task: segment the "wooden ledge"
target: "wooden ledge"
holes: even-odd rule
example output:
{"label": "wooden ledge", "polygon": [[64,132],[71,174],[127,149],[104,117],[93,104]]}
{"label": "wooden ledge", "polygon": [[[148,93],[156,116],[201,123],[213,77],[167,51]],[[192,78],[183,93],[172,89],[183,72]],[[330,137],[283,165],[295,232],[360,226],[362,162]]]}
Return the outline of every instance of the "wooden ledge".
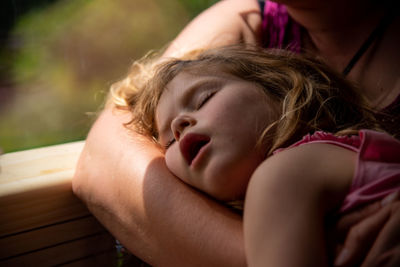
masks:
{"label": "wooden ledge", "polygon": [[72,192],[71,182],[80,153],[84,145],[84,141],[71,143],[5,154],[0,156],[0,266],[53,266],[57,265],[80,266],[112,266],[116,259],[116,254],[113,248],[114,241],[110,234],[102,227],[81,202]]}
{"label": "wooden ledge", "polygon": [[61,184],[70,183],[72,178],[79,155],[82,150],[84,145],[84,141],[46,147],[23,151],[5,154],[0,156],[0,198],[10,195],[21,193],[45,187],[49,187]]}

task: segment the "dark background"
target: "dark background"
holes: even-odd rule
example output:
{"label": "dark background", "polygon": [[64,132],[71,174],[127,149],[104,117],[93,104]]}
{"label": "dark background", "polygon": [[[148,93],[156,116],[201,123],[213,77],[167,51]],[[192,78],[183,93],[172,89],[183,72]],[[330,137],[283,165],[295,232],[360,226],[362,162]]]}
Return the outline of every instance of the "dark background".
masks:
{"label": "dark background", "polygon": [[193,17],[217,0],[37,0],[3,0],[0,4],[0,147],[3,153],[84,139],[102,104],[111,84],[123,78],[132,62],[141,57],[150,50],[156,50],[166,46]]}

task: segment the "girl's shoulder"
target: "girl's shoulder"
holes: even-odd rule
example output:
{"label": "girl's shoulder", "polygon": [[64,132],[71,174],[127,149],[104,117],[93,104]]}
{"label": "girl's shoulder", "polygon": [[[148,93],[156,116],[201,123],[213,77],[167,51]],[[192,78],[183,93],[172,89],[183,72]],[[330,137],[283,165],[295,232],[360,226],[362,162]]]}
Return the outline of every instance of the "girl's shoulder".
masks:
{"label": "girl's shoulder", "polygon": [[273,188],[272,191],[279,192],[285,191],[285,187],[293,188],[298,193],[304,195],[313,196],[326,205],[325,210],[337,209],[350,187],[355,170],[357,155],[354,151],[338,146],[327,143],[320,143],[307,143],[307,145],[298,145],[281,151],[266,159],[257,169],[252,176],[251,180],[255,179],[260,181],[260,188]]}
{"label": "girl's shoulder", "polygon": [[337,136],[331,133],[321,131],[317,131],[312,134],[307,134],[300,140],[285,148],[280,148],[272,153],[276,154],[288,149],[310,143],[321,143],[330,144],[345,148],[357,152],[361,144],[361,140],[360,135],[341,136]]}
{"label": "girl's shoulder", "polygon": [[[286,169],[286,175],[291,175],[297,179],[319,183],[321,182],[334,188],[347,188],[345,192],[350,193],[346,198],[341,210],[346,210],[362,204],[379,198],[395,189],[400,187],[400,141],[386,133],[369,130],[361,130],[358,135],[348,136],[336,136],[330,133],[320,132],[305,136],[299,141],[286,148],[275,151],[274,156],[268,158],[275,168]],[[373,186],[375,191],[371,194]],[[353,195],[357,195],[356,199]]]}
{"label": "girl's shoulder", "polygon": [[[295,168],[308,169],[308,166],[314,166],[308,171],[312,172],[322,165],[329,166],[342,165],[349,157],[345,155],[349,155],[354,158],[357,154],[357,139],[341,137],[337,139],[332,135],[328,134],[321,138],[314,134],[315,135],[307,135],[301,140],[286,148],[276,150],[271,157],[267,158],[265,162],[270,161],[270,162],[274,161],[276,165],[285,165],[289,169],[295,167]],[[355,162],[352,163],[354,166]]]}
{"label": "girl's shoulder", "polygon": [[364,129],[359,131],[358,135],[338,136],[331,133],[321,131],[317,131],[312,134],[307,134],[300,140],[285,148],[280,148],[272,153],[277,154],[287,149],[313,143],[329,144],[344,148],[358,153],[360,158],[378,161],[400,161],[399,155],[400,151],[400,141],[387,133]]}

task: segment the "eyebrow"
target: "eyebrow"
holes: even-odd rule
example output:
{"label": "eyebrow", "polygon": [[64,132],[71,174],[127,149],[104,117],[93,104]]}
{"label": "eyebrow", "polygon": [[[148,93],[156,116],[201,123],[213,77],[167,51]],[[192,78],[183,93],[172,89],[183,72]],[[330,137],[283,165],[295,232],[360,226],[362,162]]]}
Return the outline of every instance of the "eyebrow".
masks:
{"label": "eyebrow", "polygon": [[[204,91],[211,87],[215,87],[220,86],[220,87],[226,82],[223,78],[215,76],[211,76],[213,78],[207,78],[201,79],[198,81],[190,85],[190,87],[186,88],[184,93],[182,94],[178,100],[180,104],[179,106],[187,107],[191,104],[193,97],[198,91],[198,89],[203,89],[200,91]],[[158,138],[170,128],[170,123],[165,123],[165,124],[161,126],[159,130],[157,130],[158,134]]]}

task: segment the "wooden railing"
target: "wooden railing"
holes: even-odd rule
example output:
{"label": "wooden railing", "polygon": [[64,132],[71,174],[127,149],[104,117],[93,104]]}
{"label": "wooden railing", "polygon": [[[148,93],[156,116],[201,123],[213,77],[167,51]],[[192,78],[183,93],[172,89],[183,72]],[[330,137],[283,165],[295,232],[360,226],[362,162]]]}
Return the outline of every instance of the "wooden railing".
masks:
{"label": "wooden railing", "polygon": [[71,181],[77,160],[84,145],[84,141],[0,155],[0,266],[116,266],[117,256],[114,246],[115,242],[111,235],[103,228],[80,201],[72,194]]}

